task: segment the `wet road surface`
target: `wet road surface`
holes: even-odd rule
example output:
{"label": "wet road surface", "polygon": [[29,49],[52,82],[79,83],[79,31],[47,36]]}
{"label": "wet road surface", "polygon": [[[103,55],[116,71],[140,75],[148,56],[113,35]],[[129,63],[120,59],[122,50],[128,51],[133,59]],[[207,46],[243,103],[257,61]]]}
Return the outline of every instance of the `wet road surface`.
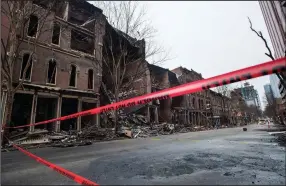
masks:
{"label": "wet road surface", "polygon": [[[143,139],[125,140],[99,143],[89,146],[65,148],[54,148],[34,149],[29,151],[49,161],[102,185],[111,184],[182,184],[199,184],[203,185],[207,184],[211,185],[218,184],[258,184],[285,185],[285,148],[272,141],[274,137],[265,131],[257,130],[268,126],[252,125],[248,125],[248,132],[243,132],[241,128],[235,128],[179,134]],[[14,151],[1,154],[2,165],[1,166],[2,171],[1,180],[1,184],[38,185],[78,185],[73,181],[42,165],[36,162],[20,152]]]}

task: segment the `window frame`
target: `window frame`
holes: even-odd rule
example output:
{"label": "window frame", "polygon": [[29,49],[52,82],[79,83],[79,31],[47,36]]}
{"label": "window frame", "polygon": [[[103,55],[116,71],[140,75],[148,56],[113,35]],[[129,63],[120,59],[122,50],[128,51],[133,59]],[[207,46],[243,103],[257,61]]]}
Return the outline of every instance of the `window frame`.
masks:
{"label": "window frame", "polygon": [[[47,64],[47,68],[45,69],[47,69],[46,76],[46,84],[49,85],[56,85],[57,83],[57,71],[58,73],[57,64],[57,60],[53,58],[52,58],[48,60]],[[54,60],[56,64],[55,66],[56,70],[55,75],[55,83],[49,83],[48,80],[49,64],[51,60]]]}
{"label": "window frame", "polygon": [[[69,72],[69,76],[68,87],[71,88],[77,88],[77,81],[79,70],[78,66],[72,63],[68,66],[70,67]],[[71,74],[72,70],[72,66],[76,67],[75,68],[75,86],[70,86]]]}
{"label": "window frame", "polygon": [[[26,52],[22,54],[21,57],[21,64],[19,76],[19,80],[27,82],[31,82],[33,69],[33,55],[31,56],[31,52]],[[23,65],[23,61],[24,57],[27,53],[28,54],[30,58],[30,55],[31,57],[30,61],[31,59],[31,69],[30,76],[29,80],[25,79],[26,78],[22,79],[21,74]]]}
{"label": "window frame", "polygon": [[[87,89],[90,90],[94,90],[95,86],[94,87],[95,77],[95,70],[93,68],[89,68],[87,71],[87,75],[88,79]],[[92,70],[93,71],[92,84],[92,89],[91,89],[88,87],[89,81],[89,71]]]}
{"label": "window frame", "polygon": [[[62,26],[59,22],[55,21],[54,22],[52,26],[52,31],[51,44],[55,46],[60,46],[61,42],[61,34]],[[59,27],[60,28],[59,35],[59,44],[54,44],[53,41],[53,36],[54,28],[55,22]]]}
{"label": "window frame", "polygon": [[[39,25],[39,19],[37,15],[33,14],[31,14],[29,18],[29,23],[27,27],[26,34],[28,38],[32,38],[36,39],[38,37]],[[29,34],[29,27],[31,19],[31,16],[33,16],[37,17],[38,21],[37,19],[37,30],[35,36],[31,36],[27,35]]]}

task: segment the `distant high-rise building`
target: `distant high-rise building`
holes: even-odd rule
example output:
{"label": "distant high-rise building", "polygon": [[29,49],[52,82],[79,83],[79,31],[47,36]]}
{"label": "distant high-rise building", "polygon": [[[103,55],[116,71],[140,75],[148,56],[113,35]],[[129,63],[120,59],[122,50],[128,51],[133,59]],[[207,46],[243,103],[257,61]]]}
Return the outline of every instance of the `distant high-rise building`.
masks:
{"label": "distant high-rise building", "polygon": [[259,1],[260,7],[267,27],[268,31],[274,50],[274,57],[277,58],[283,57],[285,56],[286,44],[286,1]]}
{"label": "distant high-rise building", "polygon": [[260,100],[258,93],[258,92],[255,88],[254,90],[254,86],[249,84],[250,83],[246,82],[243,87],[235,89],[234,90],[235,92],[239,92],[242,96],[242,97],[245,101],[248,106],[254,106],[259,109],[261,109],[261,105]]}
{"label": "distant high-rise building", "polygon": [[[286,53],[286,1],[259,1],[259,4],[265,21],[266,25],[271,41],[274,51],[274,58],[278,58],[285,57]],[[286,103],[286,87],[284,87],[278,78],[274,78],[275,74],[270,77],[270,81],[274,96],[277,98],[281,97],[283,101],[282,102]],[[284,76],[286,77],[286,72],[283,72]]]}
{"label": "distant high-rise building", "polygon": [[[259,4],[266,24],[271,41],[274,51],[274,58],[280,58],[285,57],[286,53],[286,2],[285,0],[283,1],[259,1]],[[279,98],[281,97],[283,101],[281,102],[286,103],[286,87],[284,87],[280,80],[272,75],[270,78],[272,90],[275,97],[275,98]],[[283,72],[284,76],[286,77],[286,72]]]}
{"label": "distant high-rise building", "polygon": [[274,102],[274,98],[275,100],[272,89],[270,84],[266,84],[265,86],[264,84],[264,88],[265,94],[268,104],[273,104]]}
{"label": "distant high-rise building", "polygon": [[281,97],[278,86],[280,81],[277,76],[276,74],[272,74],[271,76],[270,74],[270,84],[273,94],[273,95],[275,98],[279,98]]}

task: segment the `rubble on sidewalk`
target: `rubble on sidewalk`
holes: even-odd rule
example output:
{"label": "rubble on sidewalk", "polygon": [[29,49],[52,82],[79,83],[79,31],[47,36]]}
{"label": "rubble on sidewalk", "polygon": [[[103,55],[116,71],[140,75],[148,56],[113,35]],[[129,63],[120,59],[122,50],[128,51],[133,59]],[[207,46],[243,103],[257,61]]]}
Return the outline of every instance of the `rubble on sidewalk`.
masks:
{"label": "rubble on sidewalk", "polygon": [[[42,145],[46,146],[49,145],[55,147],[62,147],[79,146],[88,145],[92,144],[92,142],[83,138],[80,138],[78,133],[75,131],[62,131],[59,133],[54,132],[50,132],[46,130],[38,129],[36,129],[36,130],[32,132],[15,130],[10,133],[9,139],[18,145],[21,145],[27,148],[37,145]],[[7,144],[6,147],[10,147],[13,145],[11,144]]]}
{"label": "rubble on sidewalk", "polygon": [[[131,127],[134,126],[141,126],[148,125],[148,122],[146,117],[142,115],[138,114],[129,114],[127,115],[122,112],[123,111],[118,111],[118,124],[119,122],[121,126]],[[104,126],[113,126],[113,125],[115,121],[115,117],[114,112],[106,112],[101,116],[104,122]]]}
{"label": "rubble on sidewalk", "polygon": [[[25,146],[26,147],[38,147],[43,146],[62,147],[60,148],[88,145],[92,144],[93,141],[105,141],[124,138],[132,139],[133,138],[142,138],[153,137],[161,135],[168,135],[178,133],[183,133],[210,130],[214,128],[211,126],[196,126],[180,124],[164,123],[157,124],[148,122],[145,116],[138,114],[132,114],[126,115],[122,112],[118,112],[118,123],[120,127],[115,134],[115,128],[102,128],[91,122],[87,123],[83,123],[83,127],[81,131],[74,130],[55,132],[51,132],[47,130],[43,129],[35,129],[33,132],[29,131],[25,131],[22,129],[16,130],[11,132],[9,138],[12,141],[16,144]],[[106,118],[105,122],[109,123],[111,127],[115,126],[114,125],[114,113],[108,111],[107,114],[105,113]],[[106,123],[102,123],[102,126],[106,126]],[[224,126],[220,126],[219,128],[224,128]],[[7,146],[11,146],[11,144]]]}

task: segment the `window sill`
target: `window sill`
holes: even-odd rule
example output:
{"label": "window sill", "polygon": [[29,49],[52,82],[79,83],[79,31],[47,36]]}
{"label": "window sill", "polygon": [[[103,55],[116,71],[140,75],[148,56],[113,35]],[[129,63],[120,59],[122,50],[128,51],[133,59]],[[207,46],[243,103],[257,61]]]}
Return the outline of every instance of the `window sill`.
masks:
{"label": "window sill", "polygon": [[31,83],[31,78],[30,80],[26,80],[20,79],[19,80],[20,83],[21,81],[27,83]]}
{"label": "window sill", "polygon": [[60,46],[60,44],[57,44],[51,43],[51,46],[58,48],[62,48]]}
{"label": "window sill", "polygon": [[68,89],[77,89],[77,87],[68,86]]}
{"label": "window sill", "polygon": [[78,50],[72,49],[70,47],[70,52],[79,53],[81,55],[90,57],[95,58],[95,55],[93,54],[83,52]]}
{"label": "window sill", "polygon": [[36,40],[37,38],[37,36],[33,37],[34,36],[27,36],[29,35],[25,36],[29,39]]}
{"label": "window sill", "polygon": [[54,86],[55,88],[56,84],[50,83],[46,83],[46,85],[50,86]]}

